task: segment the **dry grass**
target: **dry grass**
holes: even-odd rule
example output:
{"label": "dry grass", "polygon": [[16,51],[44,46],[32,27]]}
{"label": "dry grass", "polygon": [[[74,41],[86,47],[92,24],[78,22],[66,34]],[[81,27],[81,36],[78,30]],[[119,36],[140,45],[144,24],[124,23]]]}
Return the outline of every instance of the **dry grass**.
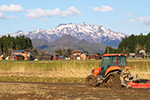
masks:
{"label": "dry grass", "polygon": [[128,67],[129,65],[132,69],[131,68],[131,73],[135,75],[137,74],[140,78],[143,78],[150,79],[150,59],[139,59],[137,60],[129,60]]}
{"label": "dry grass", "polygon": [[[32,61],[22,62],[7,62],[9,61],[0,62],[0,76],[6,76],[13,77],[11,76],[19,77],[23,76],[24,77],[31,77],[34,81],[34,77],[43,77],[48,78],[46,77],[55,78],[70,78],[68,77],[75,78],[84,78],[88,75],[90,74],[92,69],[100,66],[101,62],[100,60],[94,60],[80,61],[76,61],[72,60],[74,61],[40,61],[36,62]],[[148,59],[146,60],[128,60],[128,66],[130,66],[132,68],[131,71],[134,75],[137,74],[142,78],[145,78],[150,79],[150,60]]]}
{"label": "dry grass", "polygon": [[30,62],[0,62],[0,76],[30,76],[47,77],[85,77],[90,74],[90,72],[93,68],[98,67],[99,67],[101,61],[92,61],[86,60],[88,61],[48,61]]}

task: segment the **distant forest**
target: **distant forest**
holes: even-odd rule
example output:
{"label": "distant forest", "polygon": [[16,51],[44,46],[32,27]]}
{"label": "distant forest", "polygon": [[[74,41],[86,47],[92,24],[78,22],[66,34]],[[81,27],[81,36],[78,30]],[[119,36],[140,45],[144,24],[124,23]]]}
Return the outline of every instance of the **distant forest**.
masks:
{"label": "distant forest", "polygon": [[119,44],[117,49],[115,49],[109,46],[106,47],[105,53],[109,53],[107,52],[112,53],[123,53],[127,54],[132,53],[137,53],[141,50],[143,49],[144,50],[147,52],[150,52],[150,33],[146,35],[143,35],[142,33],[139,35],[133,35],[133,34],[128,37],[127,36],[124,38],[123,38],[121,43]]}
{"label": "distant forest", "polygon": [[10,53],[14,50],[28,50],[33,48],[32,42],[30,38],[25,37],[24,35],[22,36],[17,36],[16,38],[12,37],[9,35],[8,36],[4,36],[0,37],[0,54],[6,55],[10,55]]}

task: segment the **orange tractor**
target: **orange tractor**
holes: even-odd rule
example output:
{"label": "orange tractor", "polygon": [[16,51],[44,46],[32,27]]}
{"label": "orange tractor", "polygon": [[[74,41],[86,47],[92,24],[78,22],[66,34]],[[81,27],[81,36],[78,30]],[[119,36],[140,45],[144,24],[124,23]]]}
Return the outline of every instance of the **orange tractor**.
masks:
{"label": "orange tractor", "polygon": [[148,81],[150,80],[144,79],[138,79],[138,76],[134,77],[129,71],[131,68],[127,66],[127,63],[125,54],[104,54],[103,56],[101,68],[99,67],[100,68],[95,68],[91,71],[91,75],[87,76],[85,83],[87,86],[91,86],[94,87],[109,84],[110,86],[114,86],[119,88],[120,87],[139,88],[150,88],[150,84],[148,84]]}

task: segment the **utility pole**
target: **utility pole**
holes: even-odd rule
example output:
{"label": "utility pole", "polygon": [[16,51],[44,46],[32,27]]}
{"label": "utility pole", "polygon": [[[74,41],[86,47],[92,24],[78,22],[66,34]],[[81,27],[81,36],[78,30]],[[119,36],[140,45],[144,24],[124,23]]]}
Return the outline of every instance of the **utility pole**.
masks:
{"label": "utility pole", "polygon": [[63,44],[61,44],[62,54],[62,59],[64,54],[63,49]]}
{"label": "utility pole", "polygon": [[107,46],[107,54],[109,54],[109,46]]}

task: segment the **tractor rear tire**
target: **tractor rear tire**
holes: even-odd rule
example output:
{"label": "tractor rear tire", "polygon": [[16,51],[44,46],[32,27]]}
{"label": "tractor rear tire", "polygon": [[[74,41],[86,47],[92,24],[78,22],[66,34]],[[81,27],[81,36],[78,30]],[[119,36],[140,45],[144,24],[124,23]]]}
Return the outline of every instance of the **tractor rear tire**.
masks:
{"label": "tractor rear tire", "polygon": [[109,78],[107,82],[112,88],[118,88],[118,89],[122,87],[121,85],[121,81],[118,75],[114,74],[112,74],[107,78]]}
{"label": "tractor rear tire", "polygon": [[96,77],[92,76],[94,75],[91,75],[87,76],[87,77],[85,81],[85,85],[89,87],[96,87],[97,85],[97,81]]}

